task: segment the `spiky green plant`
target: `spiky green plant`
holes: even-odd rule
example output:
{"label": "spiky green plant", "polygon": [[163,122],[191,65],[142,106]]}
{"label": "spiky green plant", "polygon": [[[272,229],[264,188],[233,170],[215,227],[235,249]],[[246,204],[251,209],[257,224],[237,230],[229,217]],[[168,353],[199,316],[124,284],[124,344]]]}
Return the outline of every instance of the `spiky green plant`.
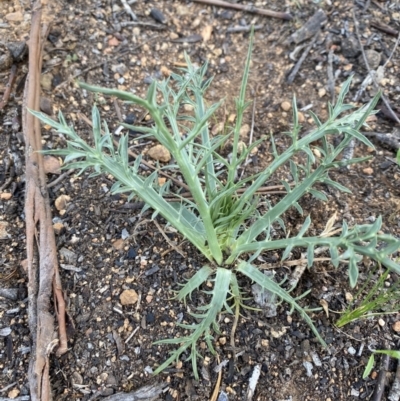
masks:
{"label": "spiky green plant", "polygon": [[[246,178],[237,178],[237,172],[254,147],[267,139],[263,138],[244,149],[239,144],[244,112],[250,103],[245,101],[253,38],[251,39],[239,96],[236,102],[236,123],[226,135],[211,137],[208,123],[222,102],[207,106],[204,97],[213,79],[206,79],[207,64],[197,69],[186,56],[187,66],[180,75],[174,74],[164,82],[152,82],[145,99],[127,92],[79,83],[83,89],[116,97],[129,103],[140,106],[148,112],[154,123],[152,127],[132,126],[125,124],[126,128],[141,132],[167,148],[171,154],[175,164],[171,166],[179,170],[194,200],[181,197],[172,203],[164,199],[170,190],[169,184],[158,187],[157,171],[146,177],[140,174],[141,156],[131,165],[128,155],[128,136],[122,136],[116,149],[105,122],[102,133],[99,111],[95,106],[92,111],[94,147],[79,137],[73,128],[69,126],[60,112],[58,123],[38,112],[31,113],[69,138],[66,149],[46,151],[51,154],[65,156],[66,167],[84,170],[92,168],[95,174],[110,174],[116,178],[111,193],[128,193],[141,199],[154,211],[154,216],[159,214],[197,248],[208,262],[181,288],[177,295],[177,300],[184,301],[207,281],[213,281],[213,288],[207,292],[210,302],[193,313],[196,322],[192,324],[180,324],[190,333],[185,337],[163,340],[158,343],[179,345],[177,349],[155,372],[159,373],[190,348],[190,358],[197,378],[197,340],[204,339],[213,352],[212,334],[218,331],[217,317],[224,310],[230,312],[243,304],[242,291],[238,284],[237,275],[245,276],[290,304],[292,310],[297,310],[321,342],[325,344],[307,313],[290,294],[290,290],[279,285],[261,272],[253,262],[261,252],[283,249],[282,261],[288,257],[293,247],[307,248],[308,268],[313,265],[314,247],[328,246],[333,266],[338,267],[341,260],[348,260],[350,283],[354,287],[358,276],[358,263],[362,256],[367,256],[400,273],[400,266],[389,258],[399,248],[400,242],[391,236],[380,233],[381,217],[374,224],[350,227],[344,221],[340,236],[334,237],[325,236],[305,237],[312,220],[308,216],[298,234],[292,238],[273,239],[271,233],[273,226],[277,224],[284,228],[283,215],[292,206],[302,213],[298,200],[307,193],[321,200],[328,199],[324,193],[315,188],[316,184],[323,183],[345,192],[350,190],[329,178],[329,169],[367,160],[363,158],[341,161],[337,158],[353,138],[373,148],[369,140],[358,131],[376,106],[377,96],[369,104],[356,110],[343,102],[352,80],[344,82],[336,106],[329,105],[329,118],[323,123],[312,113],[316,128],[303,138],[299,137],[300,128],[296,103],[293,99],[293,127],[289,135],[292,144],[279,154],[272,134],[270,138],[274,159],[264,171]],[[257,191],[281,168],[288,165],[293,179],[293,187],[283,181],[287,193],[264,213],[257,209]],[[232,156],[227,160],[216,152],[228,140],[232,145]],[[329,141],[330,136],[341,136],[341,143],[335,148]],[[185,113],[183,107],[186,103],[193,107],[193,114]],[[317,148],[321,157],[315,157],[311,147]],[[319,141],[321,146],[313,145]]]}

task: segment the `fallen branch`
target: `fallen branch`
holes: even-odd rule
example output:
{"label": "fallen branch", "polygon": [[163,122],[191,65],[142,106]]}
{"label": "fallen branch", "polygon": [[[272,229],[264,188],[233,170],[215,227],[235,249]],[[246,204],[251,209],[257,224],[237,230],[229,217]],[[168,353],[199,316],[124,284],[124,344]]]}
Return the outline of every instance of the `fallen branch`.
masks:
{"label": "fallen branch", "polygon": [[[42,12],[41,1],[37,0],[33,5],[30,37],[29,44],[29,73],[25,86],[23,114],[23,129],[25,141],[26,176],[26,196],[25,200],[28,296],[29,302],[28,309],[29,323],[32,339],[32,346],[28,377],[32,401],[48,401],[52,399],[49,371],[50,366],[49,356],[55,347],[59,344],[58,355],[67,351],[67,341],[65,323],[65,308],[58,268],[56,245],[52,222],[51,210],[46,185],[46,176],[41,151],[41,134],[39,121],[30,114],[27,109],[39,110],[40,88],[40,77],[42,61],[43,39],[40,32]],[[49,311],[53,294],[59,329],[58,339],[54,337],[55,332],[54,315]],[[42,31],[47,32],[49,27],[44,26]]]}
{"label": "fallen branch", "polygon": [[[383,354],[382,357],[381,366],[374,391],[372,397],[371,395],[370,401],[381,401],[384,391],[386,383],[390,357],[389,355]],[[385,349],[389,349],[386,346]]]}
{"label": "fallen branch", "polygon": [[132,10],[130,6],[127,2],[126,0],[121,0],[121,2],[127,14],[131,17],[133,21],[137,21],[137,17],[135,13]]}
{"label": "fallen branch", "polygon": [[161,393],[166,386],[166,384],[162,383],[155,383],[155,384],[143,386],[135,391],[128,393],[118,393],[105,398],[101,401],[149,401],[153,400],[158,399]]}
{"label": "fallen branch", "polygon": [[[364,48],[361,41],[361,36],[359,31],[358,22],[355,15],[355,10],[353,7],[352,14],[353,20],[355,28],[356,34],[360,47],[362,54],[368,73],[368,75],[365,81],[366,81],[365,87],[368,85],[368,80],[372,81],[374,85],[377,90],[382,92],[381,94],[381,98],[386,107],[390,112],[393,116],[396,122],[400,125],[400,120],[397,115],[392,109],[386,97],[381,90],[381,88],[376,78],[376,71],[374,71],[370,68],[368,60],[366,56]],[[398,46],[400,39],[400,33],[398,39],[392,51],[391,55],[383,68],[384,69],[389,60],[393,57],[394,53]],[[357,92],[355,101],[357,101],[361,91]]]}
{"label": "fallen branch", "polygon": [[380,21],[372,20],[370,23],[371,26],[381,31],[393,36],[398,36],[400,32],[394,29],[388,25]]}
{"label": "fallen branch", "polygon": [[11,69],[8,83],[7,83],[5,91],[2,99],[0,103],[0,111],[4,108],[8,101],[13,86],[17,75],[17,66],[18,65],[14,64],[11,67]]}
{"label": "fallen branch", "polygon": [[226,33],[235,33],[250,32],[253,26],[254,31],[259,30],[264,28],[264,25],[253,25],[255,26],[250,25],[248,26],[236,26],[228,28],[227,27]]}
{"label": "fallen branch", "polygon": [[315,43],[319,35],[320,31],[318,31],[314,36],[304,51],[302,55],[290,72],[287,77],[286,81],[290,84],[293,83],[294,80],[301,66],[305,60],[309,53],[312,47]]}
{"label": "fallen branch", "polygon": [[289,20],[293,18],[290,14],[282,12],[278,12],[270,10],[267,10],[255,7],[252,5],[244,5],[233,3],[229,3],[225,1],[219,0],[192,0],[195,2],[203,4],[212,5],[243,11],[276,18],[280,19]]}
{"label": "fallen branch", "polygon": [[388,400],[391,401],[399,401],[400,397],[400,364],[398,360],[397,363],[397,367],[395,376],[390,392],[388,396]]}
{"label": "fallen branch", "polygon": [[249,384],[246,395],[245,400],[248,401],[252,401],[259,378],[261,371],[261,366],[262,365],[258,364],[254,366],[254,367],[252,375],[249,380]]}
{"label": "fallen branch", "polygon": [[395,131],[394,133],[388,133],[368,132],[364,132],[363,135],[371,137],[375,137],[378,141],[386,145],[392,149],[392,150],[397,151],[400,149],[400,135],[395,135]]}

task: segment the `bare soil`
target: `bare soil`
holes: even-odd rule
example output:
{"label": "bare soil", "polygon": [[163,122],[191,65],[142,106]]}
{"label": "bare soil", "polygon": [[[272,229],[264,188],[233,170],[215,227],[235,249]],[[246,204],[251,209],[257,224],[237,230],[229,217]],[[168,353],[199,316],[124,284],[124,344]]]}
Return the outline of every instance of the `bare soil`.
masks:
{"label": "bare soil", "polygon": [[[250,377],[256,364],[261,364],[261,373],[253,400],[347,400],[368,399],[374,389],[379,364],[369,378],[362,380],[362,374],[370,353],[369,349],[399,348],[399,337],[393,326],[400,318],[399,313],[357,321],[339,330],[334,326],[339,314],[357,290],[349,287],[346,265],[336,269],[328,262],[318,262],[302,276],[294,295],[313,290],[301,302],[302,306],[319,307],[324,299],[329,305],[329,315],[322,311],[310,314],[329,348],[323,349],[304,322],[284,304],[279,305],[277,317],[267,318],[263,312],[243,311],[234,338],[235,349],[230,346],[233,317],[225,313],[220,320],[221,333],[215,335],[216,358],[201,342],[200,381],[195,381],[190,364],[184,360],[154,378],[152,371],[168,357],[168,346],[154,346],[153,341],[185,335],[176,322],[191,322],[190,311],[205,302],[199,292],[186,307],[173,299],[174,291],[204,263],[199,254],[157,218],[169,241],[151,219],[151,211],[143,214],[123,196],[110,194],[112,177],[88,178],[89,172],[78,176],[72,171],[55,183],[60,174],[48,174],[50,197],[53,203],[63,286],[69,314],[69,351],[60,358],[52,357],[51,378],[54,400],[95,400],[120,392],[130,392],[146,384],[166,383],[159,400],[209,400],[215,389],[217,374],[213,368],[225,359],[220,390],[231,400],[245,399]],[[45,46],[42,79],[42,110],[55,117],[59,110],[83,137],[90,138],[90,129],[80,114],[90,117],[92,104],[96,102],[113,133],[123,119],[146,124],[142,109],[79,89],[74,79],[97,85],[131,91],[144,96],[151,80],[164,78],[184,64],[184,51],[199,65],[209,61],[208,75],[215,78],[206,98],[210,103],[225,97],[225,103],[216,116],[213,126],[226,122],[234,111],[234,99],[238,93],[249,40],[248,32],[229,32],[229,28],[262,25],[256,32],[248,96],[256,104],[245,113],[243,139],[247,144],[254,120],[254,140],[272,133],[279,152],[289,144],[284,132],[290,129],[292,116],[282,103],[290,102],[295,94],[301,114],[302,135],[313,127],[308,106],[323,120],[327,115],[327,103],[337,95],[340,86],[349,75],[355,74],[348,101],[360,105],[366,103],[376,92],[370,84],[355,103],[355,97],[368,72],[361,54],[352,16],[353,4],[342,1],[256,1],[256,7],[288,12],[294,17],[291,21],[184,1],[138,1],[130,5],[137,18],[136,24],[125,11],[121,2],[104,0],[84,1],[65,0],[54,4],[54,21]],[[18,76],[8,105],[1,111],[0,142],[0,337],[0,397],[29,396],[27,377],[30,341],[27,312],[27,278],[23,268],[25,257],[24,192],[24,143],[20,125],[23,87],[27,69],[27,58],[18,60]],[[325,203],[306,196],[302,201],[304,217],[294,208],[285,217],[286,228],[295,232],[309,213],[312,219],[311,233],[320,233],[335,211],[339,222],[346,220],[349,225],[370,223],[382,215],[384,231],[398,237],[400,233],[400,168],[394,161],[395,149],[372,137],[375,149],[356,143],[355,156],[371,156],[370,161],[332,172],[332,177],[353,192],[349,195],[322,188],[330,199]],[[399,32],[400,4],[373,0],[367,4],[356,2],[355,9],[363,47],[379,59],[376,67],[386,64],[397,38],[375,27],[377,21]],[[28,2],[4,2],[0,2],[0,31],[4,44],[28,40],[30,11]],[[293,82],[289,84],[286,78],[304,49],[292,55],[297,45],[287,39],[319,9],[324,9],[327,19]],[[394,111],[400,110],[400,50],[396,49],[386,67],[381,86]],[[371,132],[393,133],[397,125],[381,102],[378,113],[369,123]],[[268,139],[258,147],[249,169],[255,171],[264,168],[272,159]],[[280,254],[263,254],[261,262],[273,264],[277,277],[292,275],[292,267],[278,264]],[[65,146],[65,140],[48,127],[43,126],[43,147],[54,148]],[[133,305],[121,306],[120,294],[128,289],[137,291],[138,301]],[[131,138],[136,152],[145,154],[153,144]],[[374,266],[365,260],[360,266],[360,283],[364,282]],[[10,72],[8,64],[0,73],[0,92],[5,90]],[[390,361],[387,394],[396,369],[396,362]],[[335,80],[332,92],[329,86],[329,53]],[[268,185],[278,185],[289,173],[282,170],[282,175]],[[243,288],[251,294],[251,282],[242,281]],[[14,22],[9,15],[22,14],[22,20]],[[295,250],[290,259],[300,259],[301,250]],[[272,203],[281,195],[273,194],[267,197]],[[399,279],[392,273],[388,285]],[[170,242],[180,249],[184,256],[178,253]]]}

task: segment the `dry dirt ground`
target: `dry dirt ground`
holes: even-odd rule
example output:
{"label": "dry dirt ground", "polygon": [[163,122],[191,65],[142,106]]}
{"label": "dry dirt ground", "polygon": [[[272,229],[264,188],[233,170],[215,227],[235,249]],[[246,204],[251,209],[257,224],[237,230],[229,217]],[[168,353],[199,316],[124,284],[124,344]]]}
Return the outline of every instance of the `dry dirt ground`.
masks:
{"label": "dry dirt ground", "polygon": [[[208,75],[216,77],[206,99],[211,102],[224,97],[226,101],[212,125],[217,127],[234,113],[233,99],[237,95],[250,35],[231,28],[259,25],[255,38],[248,97],[256,103],[246,111],[242,138],[247,142],[254,119],[254,140],[273,132],[279,152],[287,146],[287,139],[282,133],[290,129],[291,113],[284,103],[296,96],[304,133],[313,126],[309,114],[310,106],[323,120],[327,113],[327,105],[347,76],[355,74],[348,101],[353,102],[367,73],[355,31],[352,11],[354,7],[362,42],[373,68],[384,65],[395,47],[396,33],[400,28],[400,4],[393,1],[340,1],[272,0],[255,2],[256,7],[291,13],[291,21],[180,0],[130,2],[138,21],[133,21],[119,0],[87,1],[65,0],[54,3],[53,23],[45,45],[42,79],[42,110],[54,117],[59,109],[82,136],[89,137],[91,131],[80,115],[90,116],[92,103],[96,100],[113,133],[121,120],[142,122],[143,111],[102,96],[97,97],[78,88],[73,79],[108,87],[117,87],[143,96],[151,80],[162,79],[183,64],[185,51],[198,65],[209,62]],[[48,174],[64,292],[69,314],[69,351],[60,358],[52,356],[51,380],[54,400],[95,400],[120,392],[132,391],[146,384],[166,383],[159,400],[209,400],[215,387],[217,359],[201,343],[200,380],[195,382],[190,363],[181,362],[155,377],[150,373],[168,356],[168,347],[151,345],[156,340],[183,335],[184,330],[175,325],[177,321],[190,321],[189,311],[205,301],[194,294],[190,305],[185,306],[172,299],[173,291],[201,265],[202,259],[179,236],[167,230],[168,239],[179,247],[184,256],[176,252],[165,239],[148,212],[143,215],[122,197],[110,195],[111,177],[88,178],[86,173],[78,177],[71,171],[56,183],[59,174]],[[220,334],[214,337],[219,361],[228,360],[221,376],[220,399],[239,400],[245,398],[250,376],[258,363],[262,368],[253,400],[347,400],[368,399],[375,387],[376,372],[363,381],[362,374],[370,353],[369,347],[399,349],[399,337],[393,326],[400,318],[397,314],[357,321],[338,330],[334,323],[356,289],[350,289],[345,265],[336,271],[329,262],[317,262],[301,279],[295,294],[313,290],[301,303],[316,308],[325,299],[331,312],[317,312],[311,316],[329,348],[323,349],[297,314],[288,317],[288,305],[280,304],[276,318],[267,318],[263,312],[245,310],[236,330],[233,350],[229,343],[233,318],[229,315],[220,316]],[[9,103],[1,112],[0,141],[0,317],[0,397],[17,396],[28,400],[27,368],[29,359],[30,335],[27,323],[27,278],[21,263],[25,259],[24,190],[24,144],[21,129],[22,96],[28,61],[18,59],[18,74]],[[375,149],[356,143],[355,156],[371,155],[371,160],[331,174],[335,179],[352,190],[350,195],[327,191],[329,201],[325,203],[308,198],[301,201],[305,216],[311,214],[314,232],[319,233],[336,210],[339,222],[345,219],[349,224],[369,223],[381,214],[385,232],[400,236],[400,171],[394,160],[394,149],[373,138]],[[28,39],[31,10],[28,1],[0,1],[0,36],[4,44]],[[400,48],[386,65],[381,87],[396,113],[400,109]],[[320,33],[299,44],[288,39],[320,8],[327,14]],[[380,112],[370,122],[371,132],[392,133],[397,126],[381,103]],[[270,145],[267,139],[258,149],[250,165],[253,170],[261,169],[271,160]],[[66,141],[47,127],[43,127],[43,145],[49,149],[64,146]],[[291,84],[286,78],[305,49],[296,47],[312,42],[312,47]],[[305,219],[294,208],[285,217],[289,229],[299,227]],[[139,297],[134,305],[121,305],[120,294],[127,289],[134,290]],[[370,84],[355,102],[360,105],[371,99],[375,90]],[[0,91],[4,91],[11,71],[8,65],[0,73]],[[134,150],[144,154],[155,144],[135,141]],[[365,280],[372,266],[360,263],[361,283]],[[278,278],[291,273],[291,267],[276,265]],[[279,262],[279,254],[262,254],[264,262]],[[393,381],[396,364],[393,360],[389,365],[388,385]],[[241,283],[251,293],[251,282]],[[392,273],[388,285],[398,280]],[[329,67],[335,79],[334,84],[328,73]],[[297,251],[291,257],[294,261],[301,253]],[[161,229],[165,223],[158,219]]]}

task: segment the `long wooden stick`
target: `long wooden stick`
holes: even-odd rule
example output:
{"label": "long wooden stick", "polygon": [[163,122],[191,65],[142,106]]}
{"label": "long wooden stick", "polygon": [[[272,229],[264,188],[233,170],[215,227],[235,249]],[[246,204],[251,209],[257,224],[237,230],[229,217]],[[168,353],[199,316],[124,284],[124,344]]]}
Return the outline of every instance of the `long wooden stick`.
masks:
{"label": "long wooden stick", "polygon": [[276,18],[287,20],[291,20],[293,18],[290,14],[282,12],[278,12],[270,10],[267,10],[255,7],[252,5],[245,5],[234,3],[230,3],[220,0],[192,0],[195,2],[210,5],[220,6],[221,7],[234,9],[271,17]]}
{"label": "long wooden stick", "polygon": [[[53,350],[59,345],[59,353],[65,352],[67,348],[67,341],[65,325],[65,308],[58,268],[57,252],[50,205],[46,184],[46,178],[42,154],[38,152],[42,149],[40,123],[27,109],[39,110],[40,88],[40,77],[42,61],[43,39],[41,34],[42,24],[42,9],[41,0],[33,2],[31,28],[29,43],[29,71],[24,93],[23,122],[23,129],[25,141],[26,179],[26,192],[25,205],[26,227],[27,266],[28,280],[28,320],[31,333],[32,345],[31,355],[28,373],[31,401],[48,401],[52,399],[50,379],[50,364],[49,357]],[[58,317],[59,329],[59,339],[56,338],[54,316],[50,311],[52,296],[53,292],[55,309]],[[43,28],[47,36],[48,25],[44,24]]]}
{"label": "long wooden stick", "polygon": [[10,74],[9,81],[7,85],[4,93],[3,98],[0,103],[0,110],[2,110],[4,108],[8,101],[13,86],[17,75],[17,65],[15,64],[13,64],[11,68]]}

